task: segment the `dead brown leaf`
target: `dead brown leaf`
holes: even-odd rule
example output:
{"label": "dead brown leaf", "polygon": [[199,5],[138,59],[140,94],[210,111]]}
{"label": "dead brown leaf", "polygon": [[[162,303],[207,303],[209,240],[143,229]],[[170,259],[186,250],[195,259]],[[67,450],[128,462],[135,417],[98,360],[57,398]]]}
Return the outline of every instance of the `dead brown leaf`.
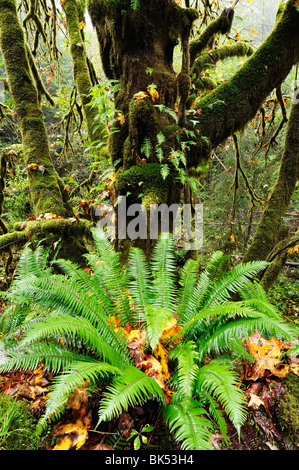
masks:
{"label": "dead brown leaf", "polygon": [[244,344],[245,349],[255,358],[255,363],[245,366],[245,379],[255,381],[266,377],[270,375],[273,375],[280,378],[284,378],[291,371],[298,374],[298,368],[296,364],[292,364],[290,365],[285,362],[285,359],[280,359],[283,353],[290,349],[292,343],[277,340],[276,338],[272,338],[269,340],[263,338],[259,332],[255,332],[254,334],[250,335],[248,339]]}

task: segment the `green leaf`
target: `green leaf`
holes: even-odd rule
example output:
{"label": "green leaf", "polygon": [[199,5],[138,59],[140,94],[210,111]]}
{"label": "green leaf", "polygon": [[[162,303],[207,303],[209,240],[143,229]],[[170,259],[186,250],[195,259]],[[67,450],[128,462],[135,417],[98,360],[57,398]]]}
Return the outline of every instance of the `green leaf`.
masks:
{"label": "green leaf", "polygon": [[139,450],[139,449],[141,445],[140,439],[139,435],[135,438],[134,443],[134,448],[135,450]]}
{"label": "green leaf", "polygon": [[149,158],[151,154],[152,145],[150,139],[149,139],[146,137],[143,142],[141,146],[141,153],[145,154],[146,157]]}
{"label": "green leaf", "polygon": [[197,351],[195,350],[196,346],[192,341],[185,343],[181,343],[176,347],[169,352],[169,359],[178,359],[178,392],[181,398],[182,405],[187,408],[192,397],[194,384],[198,371],[198,367],[197,363],[198,355]]}
{"label": "green leaf", "polygon": [[237,372],[232,371],[228,365],[223,363],[217,363],[217,361],[211,361],[210,363],[200,368],[197,377],[195,386],[195,390],[201,391],[203,389],[220,403],[224,408],[227,414],[239,433],[242,425],[244,424],[247,414],[246,406],[247,400],[242,390],[238,387],[239,383]]}
{"label": "green leaf", "polygon": [[172,311],[158,307],[150,305],[146,305],[146,315],[148,338],[152,350],[154,350],[158,343],[166,326],[167,322],[171,319],[173,315]]}

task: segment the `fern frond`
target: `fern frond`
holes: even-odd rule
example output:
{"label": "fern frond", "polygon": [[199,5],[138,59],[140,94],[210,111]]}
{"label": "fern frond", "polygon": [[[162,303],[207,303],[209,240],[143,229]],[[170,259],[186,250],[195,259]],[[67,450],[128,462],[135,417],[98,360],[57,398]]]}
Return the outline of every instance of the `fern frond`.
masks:
{"label": "fern frond", "polygon": [[184,318],[189,299],[191,298],[197,281],[197,273],[198,263],[194,260],[190,259],[189,258],[182,269],[179,281],[180,289],[179,287],[177,298],[176,305],[177,303],[176,310],[176,315],[179,320]]}
{"label": "fern frond", "polygon": [[176,441],[181,443],[181,448],[184,450],[213,450],[212,444],[209,440],[212,426],[210,421],[203,416],[207,414],[206,410],[200,407],[198,402],[194,400],[191,400],[187,409],[177,402],[173,403],[173,402],[164,410],[164,418],[166,421],[170,430],[173,434]]}
{"label": "fern frond", "polygon": [[150,305],[147,305],[145,308],[147,332],[148,339],[152,350],[156,347],[160,339],[168,321],[173,317],[173,313],[171,311],[161,308]]}
{"label": "fern frond", "polygon": [[24,304],[17,305],[13,304],[6,309],[0,316],[0,333],[7,334],[9,333],[12,334],[14,330],[18,328],[25,320],[27,316],[30,312],[28,305]]}
{"label": "fern frond", "polygon": [[152,305],[169,310],[174,311],[175,301],[177,293],[175,282],[176,267],[174,251],[174,239],[172,235],[163,233],[157,241],[154,247],[151,262],[151,267],[154,278],[152,290],[153,292]]}
{"label": "fern frond", "polygon": [[150,271],[144,252],[138,248],[134,247],[130,250],[129,259],[128,270],[128,274],[132,279],[129,285],[129,289],[134,301],[138,315],[138,321],[145,321],[145,314],[146,306],[149,304],[151,296],[151,275]]}
{"label": "fern frond", "polygon": [[127,290],[128,279],[126,274],[122,271],[119,259],[120,254],[116,252],[102,230],[98,229],[93,229],[92,231],[96,248],[100,259],[101,267],[102,280],[119,313],[123,318],[130,319],[130,313],[129,300]]}
{"label": "fern frond", "polygon": [[23,279],[29,276],[34,276],[38,277],[45,271],[48,257],[49,253],[49,249],[45,249],[42,245],[38,245],[34,252],[30,247],[28,242],[23,250],[21,254],[15,274],[14,283],[17,283],[19,279]]}
{"label": "fern frond", "polygon": [[169,359],[178,359],[178,365],[177,369],[178,373],[177,378],[178,388],[177,393],[181,396],[181,400],[184,407],[186,408],[192,397],[194,385],[198,370],[197,359],[198,361],[198,354],[196,350],[195,351],[196,346],[194,342],[188,342],[179,345],[173,349],[169,352]]}
{"label": "fern frond", "polygon": [[137,10],[139,6],[140,2],[140,0],[131,0],[131,7],[133,10]]}
{"label": "fern frond", "polygon": [[48,421],[59,418],[65,409],[66,404],[71,393],[73,393],[76,388],[84,387],[85,381],[95,382],[99,376],[106,377],[111,374],[115,375],[120,373],[119,369],[105,362],[77,362],[72,364],[71,368],[66,372],[56,377],[51,386],[49,396],[47,403],[46,412],[38,423],[42,428]]}
{"label": "fern frond", "polygon": [[77,281],[62,275],[53,275],[49,278],[34,278],[29,280],[26,278],[15,287],[12,288],[12,296],[16,291],[20,297],[31,299],[31,303],[37,303],[41,305],[46,309],[61,311],[61,314],[74,316],[75,315],[83,317],[96,327],[100,335],[106,338],[116,350],[125,350],[126,346],[124,340],[120,336],[115,334],[113,330],[108,327],[106,312],[85,290],[80,290]]}
{"label": "fern frond", "polygon": [[78,337],[86,347],[91,348],[96,355],[111,364],[116,365],[124,365],[128,360],[127,350],[120,347],[117,351],[104,336],[99,335],[98,331],[89,321],[84,318],[78,317],[73,317],[69,315],[58,314],[54,312],[44,321],[33,324],[29,330],[25,333],[24,337],[20,342],[20,346],[31,344],[49,337],[56,337],[59,335],[65,335],[69,337]]}
{"label": "fern frond", "polygon": [[109,297],[102,287],[91,275],[86,272],[73,262],[64,259],[54,260],[53,264],[57,265],[61,269],[63,273],[70,277],[74,281],[75,281],[80,290],[86,293],[88,292],[88,296],[92,298],[93,302],[100,306],[102,309],[101,315],[105,314],[107,318],[114,313],[114,306]]}
{"label": "fern frond", "polygon": [[46,370],[51,370],[54,374],[66,369],[75,361],[91,361],[90,357],[79,354],[57,344],[39,342],[29,347],[7,351],[5,356],[0,363],[0,372],[6,372],[14,370],[35,370],[40,362],[43,362]]}
{"label": "fern frond", "polygon": [[224,254],[220,251],[216,251],[211,257],[207,266],[205,270],[201,274],[197,283],[189,299],[186,307],[181,315],[181,320],[183,324],[187,323],[196,312],[202,308],[205,297],[213,281],[213,278],[217,276],[217,272],[222,272],[221,266]]}
{"label": "fern frond", "polygon": [[196,341],[201,361],[204,356],[212,351],[218,354],[226,350],[231,338],[242,339],[244,340],[256,330],[259,330],[263,336],[267,337],[271,335],[277,338],[284,338],[287,340],[293,340],[298,334],[298,330],[287,323],[275,320],[261,314],[261,316],[240,318],[229,322],[219,327],[210,335],[204,335]]}
{"label": "fern frond", "polygon": [[238,265],[233,269],[222,277],[219,281],[211,286],[208,293],[203,305],[208,306],[215,305],[228,300],[233,293],[239,292],[247,286],[251,281],[259,272],[267,267],[269,263],[261,261],[256,261]]}
{"label": "fern frond", "polygon": [[244,302],[238,301],[240,302],[223,302],[222,304],[209,307],[209,306],[201,310],[191,318],[191,319],[187,324],[183,326],[182,332],[185,338],[193,338],[200,330],[204,326],[205,331],[207,328],[207,324],[202,322],[203,319],[207,320],[212,317],[214,318],[225,315],[225,319],[232,318],[237,316],[241,317],[248,316],[261,316],[260,312],[255,311],[251,306],[247,306]]}
{"label": "fern frond", "polygon": [[229,368],[227,364],[211,361],[210,363],[200,368],[197,377],[195,386],[195,390],[199,390],[204,389],[206,393],[215,398],[224,408],[228,416],[238,431],[239,432],[246,418],[246,409],[245,405],[247,401],[245,396],[238,386],[239,384],[237,374]]}
{"label": "fern frond", "polygon": [[227,434],[227,425],[221,409],[219,409],[219,404],[213,397],[213,396],[208,393],[204,392],[206,391],[201,389],[200,394],[204,399],[207,403],[209,407],[209,414],[218,426],[220,432],[223,437],[225,441],[228,445],[229,441]]}
{"label": "fern frond", "polygon": [[127,410],[129,406],[134,406],[137,404],[141,404],[151,399],[157,399],[162,405],[166,404],[165,398],[161,388],[155,380],[148,376],[138,369],[134,367],[128,367],[121,375],[116,377],[108,388],[108,392],[101,402],[99,413],[99,422],[109,420],[118,415],[124,410]]}

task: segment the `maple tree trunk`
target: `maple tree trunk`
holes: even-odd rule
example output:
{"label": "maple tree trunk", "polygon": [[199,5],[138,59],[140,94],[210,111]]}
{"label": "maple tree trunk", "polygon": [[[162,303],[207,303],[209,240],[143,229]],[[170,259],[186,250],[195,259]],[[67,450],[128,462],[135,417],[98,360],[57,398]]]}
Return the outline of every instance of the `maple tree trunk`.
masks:
{"label": "maple tree trunk", "polygon": [[[157,132],[161,131],[168,137],[177,133],[184,126],[194,131],[194,119],[198,119],[195,127],[197,132],[196,143],[186,154],[188,169],[195,168],[204,160],[208,160],[212,150],[235,132],[244,128],[247,122],[254,117],[261,104],[271,92],[275,88],[284,80],[299,57],[299,14],[292,0],[281,6],[272,32],[260,47],[250,57],[228,82],[221,85],[201,99],[193,110],[198,112],[197,118],[192,115],[192,123],[188,123],[188,116],[178,125],[166,115],[161,116],[153,104],[161,103],[173,109],[179,98],[184,101],[189,93],[190,79],[187,75],[189,65],[195,66],[197,54],[201,54],[215,33],[227,32],[231,26],[233,14],[231,9],[225,9],[220,18],[207,27],[198,40],[193,40],[190,46],[188,33],[196,16],[194,9],[184,9],[178,6],[174,0],[150,0],[140,3],[135,12],[130,6],[131,1],[117,0],[112,3],[105,0],[88,0],[87,4],[90,15],[97,31],[104,72],[108,78],[120,80],[121,89],[115,98],[116,108],[124,113],[125,122],[118,125],[119,132],[113,135],[110,142],[110,149],[113,161],[120,161],[116,182],[117,194],[131,193],[131,202],[138,202],[138,181],[148,181],[146,203],[155,202],[174,202],[173,197],[178,198],[181,188],[173,192],[174,180],[169,179],[167,188],[150,163],[159,165],[155,153],[151,152],[144,161],[145,165],[140,169],[141,147],[146,137],[155,149]],[[173,69],[173,50],[180,37],[183,48],[182,73],[177,77]],[[154,103],[149,99],[134,99],[134,93],[145,92],[151,83],[155,83],[160,98]]]}
{"label": "maple tree trunk", "polygon": [[17,115],[21,130],[25,164],[28,169],[28,176],[30,199],[35,215],[53,212],[58,215],[65,216],[65,205],[63,201],[62,188],[57,174],[53,166],[50,153],[47,134],[42,113],[39,102],[37,89],[36,89],[27,57],[25,40],[23,31],[17,15],[17,6],[15,0],[0,0],[0,47],[4,60],[10,93],[13,98]]}
{"label": "maple tree trunk", "polygon": [[97,107],[90,107],[90,92],[93,85],[90,74],[88,63],[88,59],[84,42],[84,36],[83,32],[84,24],[84,16],[82,15],[81,4],[76,0],[65,0],[63,7],[66,17],[66,23],[70,41],[70,47],[73,65],[74,79],[80,98],[84,114],[86,121],[88,136],[91,143],[99,142],[104,138],[103,127],[99,121],[98,115],[99,113]]}

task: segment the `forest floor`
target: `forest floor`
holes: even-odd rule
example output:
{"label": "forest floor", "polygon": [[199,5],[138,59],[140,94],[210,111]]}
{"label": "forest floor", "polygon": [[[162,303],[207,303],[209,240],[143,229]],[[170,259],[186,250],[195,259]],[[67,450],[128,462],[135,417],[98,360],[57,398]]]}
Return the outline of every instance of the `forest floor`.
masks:
{"label": "forest floor", "polygon": [[[137,448],[148,450],[181,450],[171,437],[158,408],[154,402],[148,402],[141,406],[132,407],[110,422],[102,423],[97,428],[99,403],[105,388],[89,391],[88,386],[83,389],[77,389],[76,393],[70,397],[65,411],[58,420],[49,426],[40,443],[40,450],[133,450]],[[248,417],[241,429],[240,439],[236,430],[225,415],[228,429],[227,442],[219,432],[215,432],[212,437],[212,444],[215,450],[299,450],[298,426],[299,376],[292,373],[283,378],[273,376],[269,370],[264,369],[254,380],[246,379],[249,369],[253,372],[252,366],[244,363],[241,375],[241,385],[248,398]],[[45,372],[42,365],[34,371],[22,371],[0,374],[0,395],[25,402],[36,423],[45,410],[45,404],[53,376]],[[297,393],[295,402],[289,395],[289,386],[292,382]],[[282,369],[291,361],[289,360],[279,365]],[[262,364],[257,361],[260,371]],[[295,368],[295,359],[292,359]]]}

